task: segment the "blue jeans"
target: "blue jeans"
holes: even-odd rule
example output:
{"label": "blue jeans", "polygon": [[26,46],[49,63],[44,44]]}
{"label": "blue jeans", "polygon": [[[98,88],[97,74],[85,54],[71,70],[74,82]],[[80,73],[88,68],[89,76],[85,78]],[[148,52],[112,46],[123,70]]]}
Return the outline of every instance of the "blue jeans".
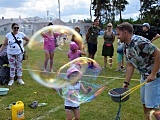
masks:
{"label": "blue jeans", "polygon": [[[148,108],[155,108],[155,109],[160,107],[160,77],[157,77],[154,81],[147,83],[140,88],[141,100],[144,105],[145,103],[145,107]],[[141,83],[145,81],[145,80],[141,75],[141,81],[140,81]]]}

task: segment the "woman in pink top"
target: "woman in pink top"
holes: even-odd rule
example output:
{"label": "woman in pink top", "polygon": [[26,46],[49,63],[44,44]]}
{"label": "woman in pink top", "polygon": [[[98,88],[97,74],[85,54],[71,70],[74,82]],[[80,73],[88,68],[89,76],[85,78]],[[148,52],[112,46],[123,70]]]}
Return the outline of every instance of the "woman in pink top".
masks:
{"label": "woman in pink top", "polygon": [[69,57],[71,62],[72,60],[77,58],[81,56],[81,54],[84,55],[86,55],[86,53],[81,51],[82,50],[77,50],[79,49],[78,45],[74,42],[71,42],[70,45],[70,49],[68,53],[68,59]]}
{"label": "woman in pink top", "polygon": [[[49,59],[50,61],[50,72],[53,72],[53,67],[52,69],[53,63],[54,52],[56,45],[56,39],[53,32],[51,31],[53,30],[48,30],[48,32],[46,33],[41,33],[41,34],[44,39],[44,49],[45,55],[44,68],[44,72],[48,71],[46,70],[48,62]],[[53,25],[51,22],[48,24],[48,26]]]}

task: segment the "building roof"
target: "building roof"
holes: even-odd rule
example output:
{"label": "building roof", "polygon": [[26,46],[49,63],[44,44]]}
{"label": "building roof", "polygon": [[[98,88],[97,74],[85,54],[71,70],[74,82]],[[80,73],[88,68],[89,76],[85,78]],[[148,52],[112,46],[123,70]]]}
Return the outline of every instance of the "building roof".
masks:
{"label": "building roof", "polygon": [[4,18],[0,19],[0,26],[7,25],[5,24],[19,23],[46,23],[53,22],[51,23],[58,25],[56,24],[62,25],[66,24],[61,20],[57,18],[53,19],[54,20],[51,19],[41,18],[37,16],[36,17],[22,18],[14,18],[6,19]]}

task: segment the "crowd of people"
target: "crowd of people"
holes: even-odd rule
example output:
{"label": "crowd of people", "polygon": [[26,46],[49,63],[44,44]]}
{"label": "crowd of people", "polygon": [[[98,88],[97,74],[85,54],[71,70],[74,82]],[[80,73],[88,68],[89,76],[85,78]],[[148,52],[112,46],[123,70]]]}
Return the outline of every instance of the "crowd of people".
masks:
{"label": "crowd of people", "polygon": [[[134,30],[132,25],[126,22],[124,22],[116,27],[116,32],[118,41],[117,44],[118,63],[118,67],[116,71],[120,71],[124,69],[125,68],[126,77],[124,82],[122,86],[125,89],[129,87],[132,76],[134,73],[134,69],[136,68],[138,72],[139,72],[141,76],[140,83],[147,82],[144,86],[141,87],[140,91],[141,101],[143,105],[144,113],[146,117],[146,120],[150,120],[150,119],[149,115],[151,110],[155,110],[153,114],[157,120],[160,120],[160,67],[160,63],[159,65],[160,57],[160,51],[152,42],[158,38],[160,38],[160,35],[149,30],[150,26],[148,23],[144,23],[143,26],[143,31],[141,36],[132,34]],[[111,70],[112,68],[112,62],[113,62],[112,58],[114,54],[114,48],[113,44],[115,40],[115,35],[112,30],[112,23],[108,23],[107,28],[104,33],[103,37],[104,41],[102,49],[102,56],[104,56],[104,64],[103,68],[107,68],[107,56],[109,56],[109,66]],[[88,30],[86,36],[86,40],[88,48],[88,57],[94,59],[95,55],[97,51],[98,41],[98,33],[100,29],[99,26],[99,20],[95,19],[93,24]],[[67,120],[71,120],[72,119],[71,114],[71,112],[73,112],[76,120],[79,120],[80,116],[79,110],[79,106],[70,106],[64,107],[68,110],[66,110]],[[80,57],[82,52],[79,52],[79,55],[77,52],[77,56],[72,59],[69,60],[72,60],[76,58],[76,57]],[[124,68],[124,58],[125,56],[126,66]],[[71,42],[70,47],[71,48],[73,44],[73,42]],[[78,113],[74,111],[78,109]],[[79,46],[75,47],[76,48]]]}
{"label": "crowd of people", "polygon": [[[140,83],[142,83],[146,81],[147,83],[141,87],[140,91],[141,101],[143,105],[144,112],[146,119],[146,120],[150,120],[150,119],[149,115],[151,110],[154,110],[153,114],[157,120],[160,120],[160,63],[159,65],[160,57],[160,51],[152,42],[157,39],[160,38],[160,35],[150,30],[150,26],[148,23],[144,23],[142,29],[143,30],[141,36],[132,34],[134,30],[132,25],[127,22],[125,22],[118,25],[117,24],[116,31],[118,42],[117,52],[118,54],[118,69],[115,71],[121,71],[124,67],[124,58],[123,58],[125,55],[126,67],[126,77],[124,82],[122,86],[125,89],[129,87],[132,76],[134,72],[135,67],[141,76]],[[109,62],[110,68],[112,68],[112,58],[114,50],[113,43],[115,39],[115,36],[112,31],[112,24],[108,22],[107,27],[107,31],[106,29],[103,37],[104,41],[102,52],[102,56],[104,56],[104,68],[106,68],[107,62],[107,56],[109,56],[110,57]],[[93,26],[90,27],[86,35],[86,39],[87,39],[89,57],[93,59],[95,54],[97,50],[97,40],[98,34],[97,34],[99,22],[97,19],[94,22]]]}
{"label": "crowd of people", "polygon": [[[103,64],[104,70],[107,66],[108,63],[110,69],[112,69],[113,57],[115,49],[117,50],[117,54],[118,68],[114,71],[121,71],[126,69],[126,77],[122,87],[128,89],[135,67],[141,76],[140,83],[147,81],[145,85],[141,87],[140,91],[141,99],[146,117],[146,120],[150,120],[148,116],[149,111],[153,109],[155,110],[154,115],[157,120],[160,120],[160,112],[158,109],[160,105],[160,63],[159,65],[160,57],[160,51],[152,42],[160,37],[160,35],[150,30],[150,26],[147,22],[143,24],[143,31],[141,36],[133,34],[133,29],[132,25],[126,22],[117,25],[116,30],[116,35],[114,33],[112,29],[113,27],[112,23],[108,23],[103,36],[102,56],[104,57]],[[23,32],[19,32],[19,26],[17,23],[13,23],[11,27],[12,28],[12,32],[7,33],[3,44],[0,49],[0,53],[7,47],[6,51],[10,67],[10,80],[8,84],[9,86],[13,86],[15,73],[17,73],[18,77],[18,84],[26,84],[22,79],[22,59],[24,48],[28,43],[29,39]],[[49,60],[50,60],[50,72],[53,72],[53,63],[54,53],[56,46],[56,39],[55,35],[52,30],[47,30],[49,31],[45,33],[41,33],[41,35],[44,39],[44,52],[45,56],[44,65],[44,71],[47,72],[46,68]],[[93,23],[89,28],[86,34],[86,39],[88,51],[88,57],[95,60],[95,55],[97,51],[98,41],[98,34],[100,30],[99,23],[99,19],[96,18]],[[67,54],[70,61],[87,54],[83,47],[82,47],[76,42],[74,34],[71,39],[70,45],[70,49]],[[73,112],[76,120],[80,120],[79,105],[74,106],[72,103],[65,99],[65,107],[67,120],[72,120],[71,112]],[[82,89],[86,93],[88,93],[87,89],[85,89],[82,83],[78,82],[69,87],[73,88]],[[114,47],[115,37],[117,35],[117,48]],[[80,27],[76,26],[75,29],[81,36],[80,31]],[[77,68],[74,68],[74,72],[78,74],[81,72]],[[71,73],[66,77],[70,78],[72,73]],[[67,39],[66,36],[62,39],[65,41]],[[53,25],[52,23],[49,23],[48,26]]]}
{"label": "crowd of people", "polygon": [[160,57],[160,50],[153,44],[152,44],[150,40],[144,37],[136,35],[133,34],[133,26],[130,24],[126,22],[124,22],[117,26],[116,30],[117,34],[117,38],[121,40],[120,41],[124,43],[124,53],[126,60],[127,65],[126,70],[126,77],[122,87],[124,88],[128,88],[129,85],[133,74],[134,74],[134,69],[138,69],[137,70],[141,76],[140,82],[142,83],[144,82],[148,82],[140,88],[140,92],[141,100],[146,118],[146,120],[150,120],[149,115],[151,110],[155,110],[153,114],[157,120],[160,120],[160,111],[159,107],[160,103],[160,63],[159,65]]}

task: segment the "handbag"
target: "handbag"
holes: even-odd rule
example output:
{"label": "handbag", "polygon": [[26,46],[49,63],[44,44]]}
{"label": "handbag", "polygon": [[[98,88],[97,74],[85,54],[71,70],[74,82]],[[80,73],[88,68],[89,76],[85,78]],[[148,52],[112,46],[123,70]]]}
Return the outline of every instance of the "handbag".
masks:
{"label": "handbag", "polygon": [[108,47],[112,46],[112,44],[106,44],[107,48]]}
{"label": "handbag", "polygon": [[22,60],[24,60],[28,59],[28,56],[25,50],[23,53],[22,46],[21,48],[20,43],[16,38],[13,33],[12,31],[12,34],[14,38],[16,41],[16,42],[19,46],[21,50],[21,51],[23,54]]}
{"label": "handbag", "polygon": [[28,55],[26,51],[23,52],[23,56],[22,60],[27,60],[28,59]]}

